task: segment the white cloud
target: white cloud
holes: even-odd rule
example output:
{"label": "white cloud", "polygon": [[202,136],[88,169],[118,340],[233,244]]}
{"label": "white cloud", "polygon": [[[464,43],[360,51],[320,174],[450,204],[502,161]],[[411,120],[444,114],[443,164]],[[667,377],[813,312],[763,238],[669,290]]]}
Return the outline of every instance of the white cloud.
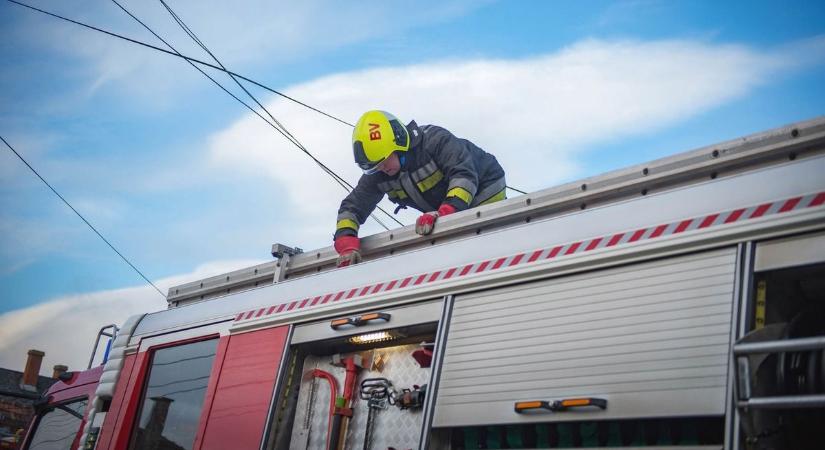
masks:
{"label": "white cloud", "polygon": [[[178,1],[169,4],[204,43],[228,67],[236,71],[254,66],[310,59],[321,53],[359,42],[380,42],[382,38],[410,29],[460,16],[487,3],[461,0],[417,2],[414,8],[402,1],[366,2],[338,2],[326,0],[309,0],[283,5],[264,0],[253,0],[240,3],[220,1]],[[116,87],[108,95],[123,95],[143,105],[168,105],[208,82],[180,59],[71,25],[54,23],[54,19],[38,16],[28,20],[39,20],[36,26],[20,26],[19,30],[48,48],[89,61],[87,66],[74,71],[87,79],[86,93],[90,95],[109,85]],[[112,3],[96,4],[87,7],[83,5],[45,5],[47,9],[165,49],[166,45]],[[120,0],[121,4],[183,54],[211,63],[212,59],[183,32],[160,3]],[[226,80],[225,76],[218,74],[219,80]]]}
{"label": "white cloud", "polygon": [[[387,109],[403,119],[442,125],[461,137],[466,137],[498,157],[514,186],[532,190],[548,187],[577,173],[578,155],[595,144],[620,137],[644,133],[673,124],[745,95],[789,62],[778,54],[758,52],[747,47],[686,41],[645,42],[586,40],[553,54],[518,60],[449,61],[360,71],[325,77],[286,89],[288,94],[352,122],[366,109]],[[209,139],[213,164],[272,181],[293,204],[283,219],[292,226],[293,242],[313,241],[320,232],[329,235],[342,191],[304,156],[256,117],[249,114]],[[354,184],[359,174],[351,160],[350,128],[277,98],[268,103],[270,111],[319,158]]]}
{"label": "white cloud", "polygon": [[[0,367],[22,370],[25,363],[28,349],[38,349],[46,352],[40,374],[50,375],[52,367],[57,364],[66,364],[73,370],[85,369],[96,333],[101,326],[111,323],[121,325],[131,315],[166,309],[166,302],[149,285],[68,296],[27,308],[13,311],[0,315]],[[164,292],[171,286],[208,277],[261,263],[263,261],[243,260],[219,261],[203,264],[190,273],[158,280],[154,283]]]}

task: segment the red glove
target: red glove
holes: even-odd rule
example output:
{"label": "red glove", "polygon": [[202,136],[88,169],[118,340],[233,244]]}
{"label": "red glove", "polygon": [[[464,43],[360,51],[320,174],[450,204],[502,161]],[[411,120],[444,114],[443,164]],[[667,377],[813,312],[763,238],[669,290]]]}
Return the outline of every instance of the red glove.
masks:
{"label": "red glove", "polygon": [[456,208],[451,205],[446,203],[440,206],[438,210],[438,215],[441,216],[445,216],[456,212]]}
{"label": "red glove", "polygon": [[339,254],[337,261],[337,267],[343,267],[361,262],[360,247],[360,239],[356,236],[341,236],[334,240],[334,248]]}
{"label": "red glove", "polygon": [[437,211],[424,213],[418,219],[417,218],[415,232],[420,235],[428,235],[433,231],[435,223],[438,217],[448,215],[457,211],[452,205],[446,203],[441,205]]}

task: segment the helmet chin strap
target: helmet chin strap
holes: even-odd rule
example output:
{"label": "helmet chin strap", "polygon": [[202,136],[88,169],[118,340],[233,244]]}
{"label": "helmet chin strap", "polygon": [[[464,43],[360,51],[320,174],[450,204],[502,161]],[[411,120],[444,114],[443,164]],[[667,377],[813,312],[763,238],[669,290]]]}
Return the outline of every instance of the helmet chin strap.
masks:
{"label": "helmet chin strap", "polygon": [[399,152],[398,158],[399,160],[400,167],[403,167],[405,163],[406,157],[407,156],[403,153]]}

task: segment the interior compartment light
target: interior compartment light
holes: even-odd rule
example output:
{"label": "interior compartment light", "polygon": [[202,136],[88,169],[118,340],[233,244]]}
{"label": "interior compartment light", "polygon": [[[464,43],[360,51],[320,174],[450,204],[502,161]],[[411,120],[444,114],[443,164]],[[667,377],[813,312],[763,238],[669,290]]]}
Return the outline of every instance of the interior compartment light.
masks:
{"label": "interior compartment light", "polygon": [[387,341],[395,339],[399,337],[399,334],[391,331],[382,331],[378,332],[375,332],[354,336],[348,339],[349,342],[355,344],[364,344]]}

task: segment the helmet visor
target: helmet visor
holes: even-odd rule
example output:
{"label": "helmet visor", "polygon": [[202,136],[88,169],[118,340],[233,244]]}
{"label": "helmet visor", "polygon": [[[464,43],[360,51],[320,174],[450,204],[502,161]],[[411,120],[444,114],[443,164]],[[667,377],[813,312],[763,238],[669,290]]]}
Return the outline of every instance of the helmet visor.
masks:
{"label": "helmet visor", "polygon": [[376,163],[362,163],[358,165],[362,170],[364,174],[369,175],[374,174],[382,170],[386,161],[386,158]]}

